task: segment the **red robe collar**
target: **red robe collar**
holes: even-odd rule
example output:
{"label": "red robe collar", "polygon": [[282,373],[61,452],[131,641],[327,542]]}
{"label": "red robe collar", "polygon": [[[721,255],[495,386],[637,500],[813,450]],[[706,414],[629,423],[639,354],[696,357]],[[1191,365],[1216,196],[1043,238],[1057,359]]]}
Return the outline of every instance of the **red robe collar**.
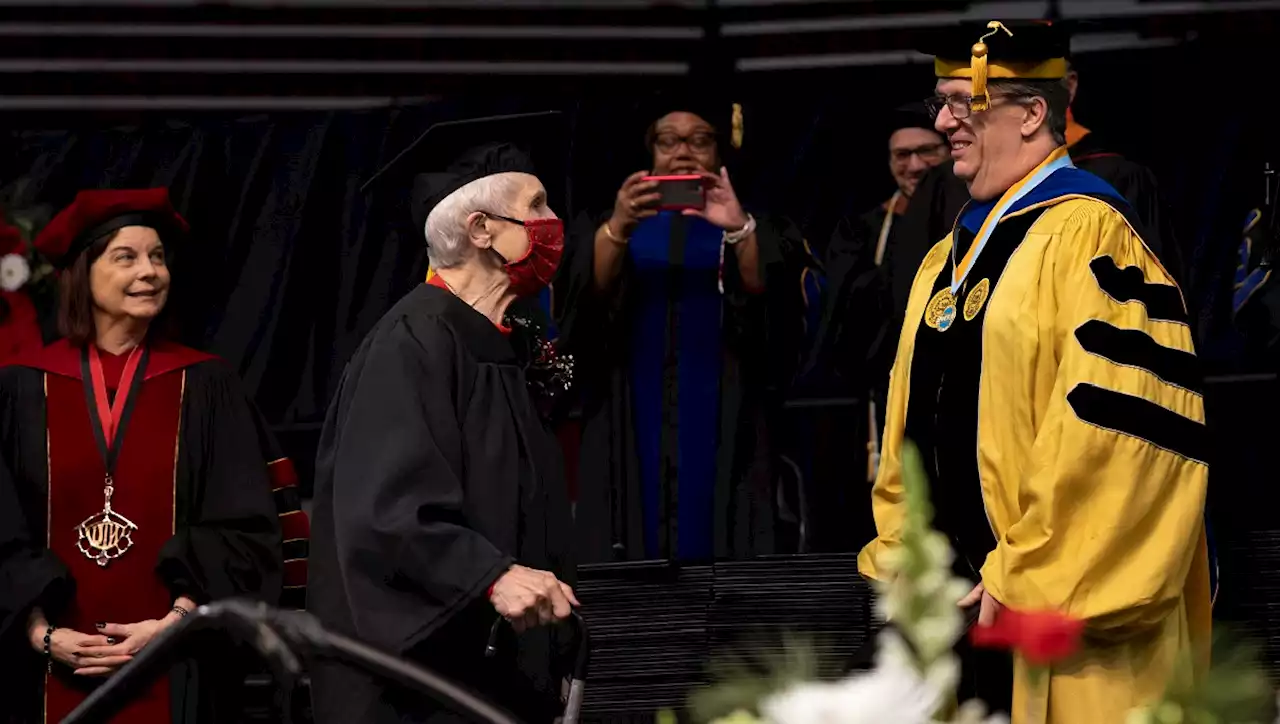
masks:
{"label": "red robe collar", "polygon": [[[11,364],[33,368],[48,373],[81,380],[81,361],[80,350],[72,346],[65,340],[60,340],[40,350],[27,351],[14,357]],[[158,341],[150,344],[150,354],[144,379],[149,380],[158,376],[217,358],[212,355],[170,342]]]}

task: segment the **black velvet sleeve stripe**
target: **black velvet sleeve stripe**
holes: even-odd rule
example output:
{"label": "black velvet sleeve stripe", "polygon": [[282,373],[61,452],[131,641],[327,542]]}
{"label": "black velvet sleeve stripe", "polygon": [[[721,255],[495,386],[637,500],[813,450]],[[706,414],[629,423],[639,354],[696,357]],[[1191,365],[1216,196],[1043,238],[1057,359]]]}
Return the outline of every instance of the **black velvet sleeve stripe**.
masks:
{"label": "black velvet sleeve stripe", "polygon": [[273,491],[273,495],[275,502],[277,511],[282,514],[289,512],[296,511],[301,509],[301,504],[299,492],[297,486],[288,486],[290,487],[279,488]]}
{"label": "black velvet sleeve stripe", "polygon": [[306,559],[309,555],[309,541],[305,539],[284,540],[283,547],[283,560],[291,560]]}
{"label": "black velvet sleeve stripe", "polygon": [[1113,391],[1083,382],[1074,388],[1067,395],[1068,402],[1079,419],[1095,426],[1142,440],[1163,449],[1195,461],[1207,464],[1207,435],[1204,425],[1167,409],[1147,399]]}
{"label": "black velvet sleeve stripe", "polygon": [[1146,308],[1148,319],[1188,324],[1188,318],[1178,289],[1172,285],[1148,283],[1138,267],[1120,268],[1111,256],[1100,256],[1090,261],[1090,267],[1097,282],[1102,291],[1119,303],[1138,302]]}
{"label": "black velvet sleeve stripe", "polygon": [[1089,320],[1075,329],[1075,336],[1084,350],[1118,365],[1143,369],[1169,384],[1203,395],[1203,383],[1196,355],[1184,351],[1163,346],[1141,330],[1119,328],[1100,320]]}

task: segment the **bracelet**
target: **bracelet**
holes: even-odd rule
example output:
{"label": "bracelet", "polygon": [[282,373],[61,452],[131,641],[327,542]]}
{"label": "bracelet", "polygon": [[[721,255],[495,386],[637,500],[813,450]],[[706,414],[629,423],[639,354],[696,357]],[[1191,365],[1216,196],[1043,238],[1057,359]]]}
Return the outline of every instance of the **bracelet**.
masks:
{"label": "bracelet", "polygon": [[734,245],[738,243],[754,232],[756,228],[756,222],[753,216],[748,213],[746,223],[742,228],[735,232],[723,231],[723,242],[728,245]]}
{"label": "bracelet", "polygon": [[180,606],[174,605],[169,612],[176,613],[181,617],[184,618],[191,612],[186,609]]}
{"label": "bracelet", "polygon": [[615,243],[620,244],[625,244],[627,243],[626,239],[620,239],[616,236],[615,236],[610,227],[607,220],[602,226],[605,233],[608,238]]}
{"label": "bracelet", "polygon": [[52,667],[51,644],[51,636],[55,628],[53,625],[48,625],[43,638],[43,652],[47,662],[47,671],[51,671]]}

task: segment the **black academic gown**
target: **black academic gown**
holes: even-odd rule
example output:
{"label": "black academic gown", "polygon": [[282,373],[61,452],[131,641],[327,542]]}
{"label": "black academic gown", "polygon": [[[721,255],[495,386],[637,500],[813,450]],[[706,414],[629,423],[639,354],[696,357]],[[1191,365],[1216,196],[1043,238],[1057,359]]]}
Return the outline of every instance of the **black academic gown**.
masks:
{"label": "black academic gown", "polygon": [[[138,526],[132,548],[103,569],[76,551],[74,525],[102,506],[104,466],[93,441],[80,374],[78,351],[61,341],[17,365],[0,369],[0,703],[0,721],[10,723],[61,719],[100,679],[73,677],[56,663],[46,697],[44,657],[27,642],[26,621],[33,606],[41,607],[52,624],[92,634],[94,621],[129,623],[163,616],[178,595],[187,595],[200,603],[236,595],[278,604],[282,574],[281,535],[268,467],[270,453],[260,442],[271,437],[229,367],[207,355],[172,344],[153,344],[147,375],[123,436],[116,476],[115,509]],[[113,721],[225,722],[238,715],[246,670],[223,643],[211,638],[197,646],[197,658],[181,661]]]}
{"label": "black academic gown", "polygon": [[[929,249],[951,231],[955,220],[969,197],[966,184],[955,176],[952,161],[931,169],[919,183],[903,218],[896,225],[894,243],[886,249],[885,263],[888,273],[895,332],[900,329],[907,298],[916,272]],[[1139,230],[1144,240],[1168,270],[1180,283],[1185,280],[1178,246],[1170,222],[1170,215],[1163,209],[1154,174],[1148,169],[1109,149],[1105,141],[1094,132],[1089,132],[1069,148],[1074,165],[1100,177],[1123,195],[1133,209],[1134,216],[1144,228]]]}
{"label": "black academic gown", "polygon": [[798,367],[805,342],[807,304],[816,304],[816,265],[797,227],[780,218],[759,216],[756,232],[765,289],[754,293],[744,289],[731,246],[719,263],[720,231],[698,219],[666,213],[643,222],[630,241],[624,266],[611,292],[597,293],[593,283],[594,234],[606,217],[583,218],[575,225],[555,287],[560,346],[576,357],[576,381],[583,411],[579,496],[576,510],[577,554],[582,562],[669,559],[697,560],[742,558],[778,552],[775,446],[784,394]]}
{"label": "black academic gown", "polygon": [[[891,329],[888,291],[889,277],[885,265],[876,263],[875,255],[881,229],[888,211],[882,204],[855,217],[844,217],[838,223],[829,242],[826,262],[827,294],[824,300],[822,320],[816,343],[806,371],[812,384],[820,384],[827,395],[864,397],[869,389],[877,393],[882,408],[887,386],[895,339]],[[902,214],[896,214],[886,241],[886,251],[898,242],[902,235],[900,228]]]}
{"label": "black academic gown", "polygon": [[[307,608],[328,627],[427,666],[530,722],[551,719],[559,705],[555,631],[541,628],[516,637],[505,628],[496,658],[484,658],[488,633],[497,616],[487,597],[488,588],[514,563],[551,572],[571,583],[573,570],[568,554],[569,510],[558,447],[538,415],[512,341],[482,315],[443,289],[424,283],[401,300],[368,335],[347,368],[329,410],[318,448]],[[465,720],[428,699],[339,664],[316,665],[312,675],[313,710],[317,724]]]}
{"label": "black academic gown", "polygon": [[[873,424],[877,437],[883,429],[889,370],[896,341],[892,332],[886,267],[875,264],[876,247],[887,210],[884,203],[857,216],[845,216],[838,223],[829,242],[825,261],[826,283],[820,322],[795,393],[797,397],[817,398],[831,403],[808,411],[807,426],[795,436],[810,452],[804,457],[810,461],[805,499],[808,519],[806,542],[809,550],[820,552],[845,552],[861,546],[875,531],[862,488],[849,483],[868,477],[872,470],[869,458]],[[900,215],[896,215],[885,246],[895,243]],[[876,402],[874,421],[868,402]]]}
{"label": "black academic gown", "polygon": [[1251,372],[1280,372],[1280,276],[1273,271],[1280,251],[1272,237],[1272,215],[1259,209],[1252,209],[1247,216],[1243,240],[1237,251],[1232,304],[1233,322],[1243,341],[1241,360],[1244,369]]}

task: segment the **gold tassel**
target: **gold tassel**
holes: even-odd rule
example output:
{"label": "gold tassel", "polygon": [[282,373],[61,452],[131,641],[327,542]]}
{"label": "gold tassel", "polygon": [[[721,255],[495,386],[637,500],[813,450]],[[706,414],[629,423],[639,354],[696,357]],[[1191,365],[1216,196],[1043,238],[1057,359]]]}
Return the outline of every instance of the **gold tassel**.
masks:
{"label": "gold tassel", "polygon": [[732,110],[731,143],[734,149],[739,149],[742,147],[744,132],[744,122],[742,105],[739,103],[733,103]]}
{"label": "gold tassel", "polygon": [[986,111],[990,105],[990,101],[987,91],[987,58],[988,48],[985,43],[980,42],[973,45],[971,51],[972,55],[971,62],[972,79],[971,100],[970,106],[972,111]]}
{"label": "gold tassel", "polygon": [[971,49],[971,71],[972,75],[971,104],[971,111],[984,111],[990,108],[990,99],[987,91],[989,47],[985,43],[986,39],[1002,30],[1012,37],[1012,33],[1000,21],[990,21],[987,26],[989,29]]}

